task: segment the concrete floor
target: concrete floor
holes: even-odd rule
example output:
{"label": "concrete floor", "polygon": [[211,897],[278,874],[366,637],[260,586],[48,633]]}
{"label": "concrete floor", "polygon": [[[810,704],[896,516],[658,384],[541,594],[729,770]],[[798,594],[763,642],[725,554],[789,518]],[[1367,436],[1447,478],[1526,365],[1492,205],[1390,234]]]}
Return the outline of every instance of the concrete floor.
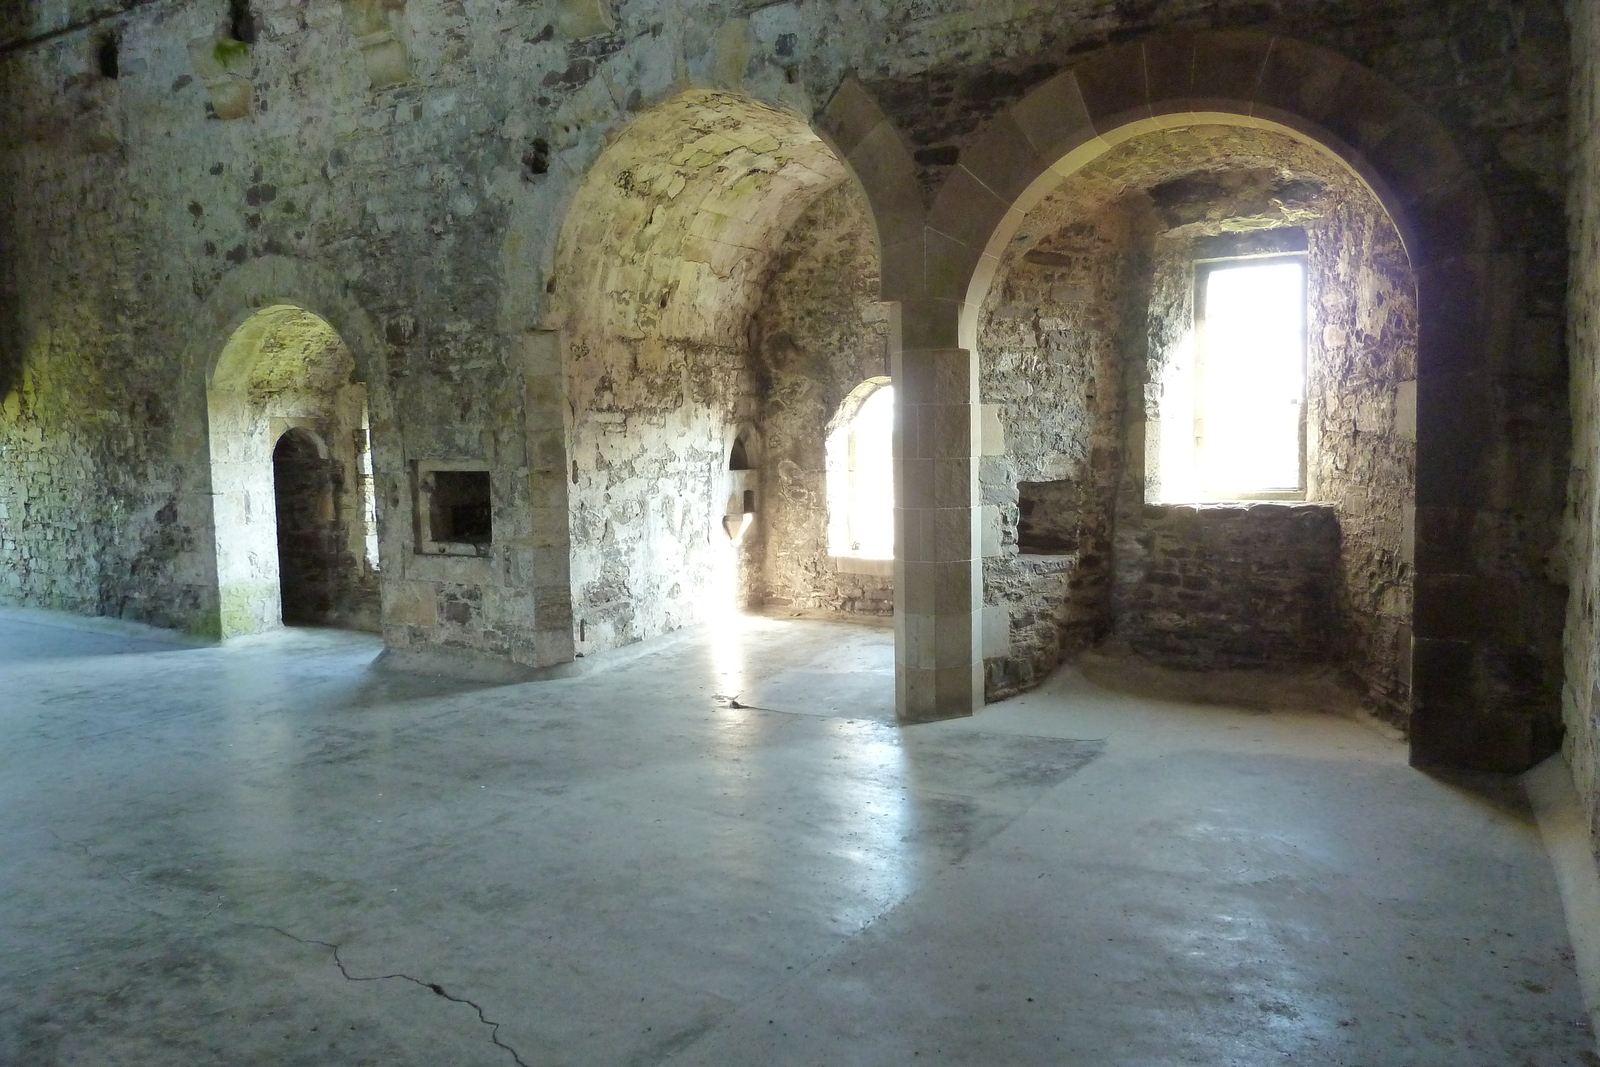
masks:
{"label": "concrete floor", "polygon": [[581,678],[488,688],[370,672],[379,645],[363,635],[294,630],[217,647],[188,647],[124,628],[90,629],[37,613],[0,611],[0,1062],[8,1065],[707,1064],[1426,1065],[1514,1067],[1595,1063],[1552,871],[1514,783],[1451,784],[1408,769],[1403,746],[1356,722],[1328,715],[1200,707],[1114,694],[1063,671],[1044,689],[962,720],[899,730],[890,725],[891,634],[881,629],[767,619],[685,637]]}

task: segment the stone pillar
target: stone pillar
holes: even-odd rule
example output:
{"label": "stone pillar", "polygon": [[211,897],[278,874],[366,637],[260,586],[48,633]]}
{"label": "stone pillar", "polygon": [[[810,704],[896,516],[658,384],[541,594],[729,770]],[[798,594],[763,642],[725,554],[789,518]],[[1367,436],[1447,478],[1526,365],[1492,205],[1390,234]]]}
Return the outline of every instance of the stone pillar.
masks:
{"label": "stone pillar", "polygon": [[[1566,399],[1552,388],[1560,372],[1541,383],[1531,368],[1561,364],[1532,348],[1540,331],[1529,328],[1528,260],[1517,252],[1488,252],[1443,257],[1417,265],[1419,320],[1413,653],[1412,763],[1423,766],[1520,773],[1559,748],[1560,638],[1562,588],[1539,574],[1548,540],[1528,533],[1556,527],[1566,480],[1559,444],[1535,431],[1555,416],[1536,416],[1537,385],[1545,389],[1547,412]],[[1511,396],[1530,426],[1516,429],[1507,405]]]}
{"label": "stone pillar", "polygon": [[530,331],[525,346],[523,394],[526,450],[526,471],[531,530],[530,542],[531,572],[524,580],[531,580],[534,603],[533,632],[535,665],[545,667],[573,661],[575,652],[570,579],[570,541],[567,484],[568,461],[564,417],[565,400],[561,336],[557,331]]}
{"label": "stone pillar", "polygon": [[897,395],[894,446],[896,510],[895,590],[897,719],[906,724],[972,714],[984,702],[980,508],[978,486],[981,427],[974,344],[962,341],[960,323],[976,311],[964,303],[981,251],[1008,204],[992,194],[974,212],[971,200],[952,205],[943,228],[929,225],[914,159],[897,129],[858,82],[848,78],[820,117],[822,130],[870,197],[879,238],[883,298],[891,303],[891,374]]}
{"label": "stone pillar", "polygon": [[977,362],[973,351],[959,348],[903,348],[896,343],[890,363],[897,405],[894,445],[896,480],[896,537],[895,584],[897,719],[906,724],[973,714],[983,703],[982,598],[978,494],[979,410],[977,403]]}

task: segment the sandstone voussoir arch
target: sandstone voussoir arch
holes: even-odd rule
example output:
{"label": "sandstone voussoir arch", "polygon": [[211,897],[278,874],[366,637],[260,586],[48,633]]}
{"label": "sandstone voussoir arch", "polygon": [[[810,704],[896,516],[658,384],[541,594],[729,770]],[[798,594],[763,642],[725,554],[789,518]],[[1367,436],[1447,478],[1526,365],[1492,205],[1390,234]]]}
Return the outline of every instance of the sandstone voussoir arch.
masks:
{"label": "sandstone voussoir arch", "polygon": [[[902,665],[926,678],[928,692],[910,718],[944,717],[976,705],[981,649],[976,630],[981,604],[975,547],[963,543],[973,505],[965,472],[978,454],[967,413],[976,402],[976,312],[1004,249],[1028,209],[1065,177],[1122,141],[1165,127],[1216,123],[1277,129],[1328,153],[1368,184],[1396,223],[1417,277],[1419,314],[1412,741],[1414,762],[1498,769],[1525,769],[1544,748],[1529,714],[1487,680],[1500,663],[1517,663],[1524,636],[1495,618],[1534,617],[1537,597],[1497,571],[1487,544],[1475,545],[1478,532],[1511,522],[1516,503],[1494,476],[1505,441],[1490,415],[1498,365],[1524,309],[1518,283],[1521,268],[1477,176],[1445,126],[1388,80],[1332,51],[1291,38],[1255,32],[1204,31],[1147,38],[1089,55],[1038,86],[989,122],[966,144],[913,239],[884,245],[883,296],[900,302],[902,363],[902,538],[914,561],[897,581],[914,616],[924,604],[926,617],[903,625],[929,635],[925,648],[902,653]],[[930,493],[918,494],[919,466],[930,464]],[[866,111],[852,93],[839,108],[850,115]],[[865,143],[864,118],[843,126]],[[950,590],[965,575],[973,586],[966,598]]]}

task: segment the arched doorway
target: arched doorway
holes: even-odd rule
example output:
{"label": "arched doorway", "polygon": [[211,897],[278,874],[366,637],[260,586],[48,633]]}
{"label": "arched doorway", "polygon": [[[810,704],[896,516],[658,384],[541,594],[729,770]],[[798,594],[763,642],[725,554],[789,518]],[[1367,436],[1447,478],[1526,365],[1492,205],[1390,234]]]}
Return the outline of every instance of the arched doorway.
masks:
{"label": "arched doorway", "polygon": [[340,565],[335,503],[335,478],[324,445],[306,428],[291,428],[279,438],[272,455],[281,614],[284,625],[323,625],[332,617],[336,576]]}
{"label": "arched doorway", "polygon": [[260,632],[283,624],[335,626],[376,631],[379,623],[377,535],[366,386],[356,381],[352,351],[325,320],[304,308],[279,303],[252,314],[231,334],[208,383],[210,457],[222,636]]}

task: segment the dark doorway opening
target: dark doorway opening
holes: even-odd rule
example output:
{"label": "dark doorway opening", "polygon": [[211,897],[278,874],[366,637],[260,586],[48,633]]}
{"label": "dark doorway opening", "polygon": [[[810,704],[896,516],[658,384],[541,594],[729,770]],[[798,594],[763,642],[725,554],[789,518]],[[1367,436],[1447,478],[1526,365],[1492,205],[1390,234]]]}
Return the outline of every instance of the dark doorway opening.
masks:
{"label": "dark doorway opening", "polygon": [[277,442],[273,456],[282,621],[287,625],[327,625],[332,621],[334,580],[338,555],[337,521],[332,467],[316,440],[306,431],[292,428]]}

